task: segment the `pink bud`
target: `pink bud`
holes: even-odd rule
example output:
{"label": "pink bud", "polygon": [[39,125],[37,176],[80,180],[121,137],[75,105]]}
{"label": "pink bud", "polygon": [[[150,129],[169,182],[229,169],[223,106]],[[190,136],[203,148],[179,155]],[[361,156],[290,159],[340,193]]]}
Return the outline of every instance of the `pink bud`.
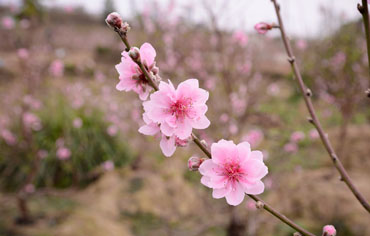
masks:
{"label": "pink bud", "polygon": [[200,165],[201,165],[203,161],[204,160],[198,157],[191,157],[188,161],[188,167],[190,171],[196,171],[198,170]]}
{"label": "pink bud", "polygon": [[322,236],[335,236],[336,234],[336,230],[334,226],[332,225],[327,225],[323,227],[323,232]]}
{"label": "pink bud", "polygon": [[129,52],[130,53],[128,53],[132,60],[137,62],[140,58],[140,50],[136,47],[132,47]]}
{"label": "pink bud", "polygon": [[268,32],[268,31],[272,29],[272,25],[267,23],[261,22],[257,24],[254,27],[256,31],[260,34],[264,34]]}
{"label": "pink bud", "polygon": [[117,12],[113,12],[111,13],[107,16],[106,20],[105,20],[108,25],[113,28],[120,29],[121,29],[123,22],[121,17]]}

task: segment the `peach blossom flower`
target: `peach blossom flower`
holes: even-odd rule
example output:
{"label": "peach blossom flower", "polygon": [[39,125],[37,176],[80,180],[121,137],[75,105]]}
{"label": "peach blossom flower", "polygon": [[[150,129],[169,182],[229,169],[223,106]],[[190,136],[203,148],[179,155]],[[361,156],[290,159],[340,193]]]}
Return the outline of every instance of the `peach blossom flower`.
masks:
{"label": "peach blossom flower", "polygon": [[201,179],[201,183],[206,186],[213,189],[213,197],[218,199],[225,197],[228,204],[233,205],[238,205],[243,201],[245,194],[261,194],[264,190],[264,185],[261,179],[268,173],[268,169],[263,160],[262,152],[258,151],[251,151],[249,142],[243,142],[237,145],[232,141],[221,140],[217,143],[214,143],[211,148],[212,159],[206,160],[200,165],[199,170],[203,176]]}

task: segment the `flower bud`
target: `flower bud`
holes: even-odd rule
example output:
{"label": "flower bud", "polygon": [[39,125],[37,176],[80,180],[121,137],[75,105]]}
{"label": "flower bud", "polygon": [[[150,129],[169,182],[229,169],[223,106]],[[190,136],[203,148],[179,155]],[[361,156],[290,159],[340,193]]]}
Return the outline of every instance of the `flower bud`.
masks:
{"label": "flower bud", "polygon": [[336,234],[336,230],[334,226],[332,225],[327,225],[323,227],[323,232],[322,236],[335,236]]}
{"label": "flower bud", "polygon": [[138,48],[136,47],[132,47],[129,52],[130,53],[128,53],[132,60],[136,62],[139,61],[140,57],[140,52]]}
{"label": "flower bud", "polygon": [[365,94],[368,95],[366,96],[370,98],[370,88],[368,88],[365,92]]}
{"label": "flower bud", "polygon": [[121,29],[123,22],[121,17],[117,12],[113,12],[111,13],[107,16],[106,20],[105,20],[108,25],[109,26],[113,28],[120,29]]}
{"label": "flower bud", "polygon": [[261,23],[256,24],[254,27],[256,31],[260,34],[264,34],[266,33],[273,28],[272,25],[264,22],[259,22]]}
{"label": "flower bud", "polygon": [[201,165],[203,161],[204,160],[198,157],[191,157],[190,159],[189,157],[188,163],[188,167],[190,171],[196,171],[198,170],[200,165]]}

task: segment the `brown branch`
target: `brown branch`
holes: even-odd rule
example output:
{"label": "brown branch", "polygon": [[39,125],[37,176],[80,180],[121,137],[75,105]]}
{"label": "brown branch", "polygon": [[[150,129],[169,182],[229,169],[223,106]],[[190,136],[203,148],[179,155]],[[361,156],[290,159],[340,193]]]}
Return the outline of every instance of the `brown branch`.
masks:
{"label": "brown branch", "polygon": [[369,76],[370,74],[370,35],[369,20],[369,16],[368,5],[367,0],[362,0],[362,6],[359,2],[357,6],[357,7],[363,18],[364,27],[365,31],[365,35],[367,46],[367,51],[369,67]]}
{"label": "brown branch", "polygon": [[312,94],[310,90],[306,87],[303,81],[299,68],[297,64],[291,48],[290,42],[286,34],[280,12],[280,7],[276,0],[271,0],[274,5],[278,21],[282,39],[288,56],[288,60],[291,65],[293,71],[301,93],[302,93],[307,108],[310,115],[309,121],[314,125],[317,130],[319,134],[323,144],[329,155],[334,165],[340,174],[341,176],[341,180],[343,180],[355,196],[365,209],[370,213],[370,206],[364,197],[358,190],[355,186],[353,182],[346,171],[337,155],[334,150],[330,142],[323,129],[314,109],[311,98]]}
{"label": "brown branch", "polygon": [[[262,200],[258,196],[247,194],[251,198],[258,203],[259,203],[263,204],[263,208],[271,214],[278,218],[280,220],[305,236],[315,236],[315,235],[307,231],[282,214],[280,213]],[[140,68],[144,74],[150,85],[152,86],[155,91],[158,91],[158,87],[150,73],[147,70],[141,63],[139,60],[133,60]],[[192,137],[195,144],[210,158],[212,158],[212,156],[209,150],[208,149],[199,139],[194,133],[191,133]],[[124,43],[126,47],[126,51],[129,51],[130,47],[126,34],[120,34],[119,31],[115,30],[119,35]]]}

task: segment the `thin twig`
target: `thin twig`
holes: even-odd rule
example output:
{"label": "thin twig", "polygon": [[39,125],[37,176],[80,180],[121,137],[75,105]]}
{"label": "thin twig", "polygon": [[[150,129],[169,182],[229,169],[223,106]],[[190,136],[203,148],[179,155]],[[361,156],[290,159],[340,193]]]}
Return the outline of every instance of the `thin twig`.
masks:
{"label": "thin twig", "polygon": [[309,121],[314,125],[318,132],[325,148],[329,154],[334,165],[340,174],[341,176],[341,180],[343,180],[355,196],[365,209],[370,213],[370,205],[363,196],[358,190],[349,176],[335,152],[330,142],[323,129],[314,109],[311,98],[312,94],[310,90],[306,87],[304,83],[300,72],[291,48],[290,42],[285,32],[284,25],[281,16],[280,11],[280,7],[276,1],[277,0],[271,0],[274,5],[278,21],[282,39],[288,56],[288,60],[291,65],[293,71],[306,105],[310,116]]}
{"label": "thin twig", "polygon": [[367,46],[367,51],[369,67],[369,76],[370,74],[370,35],[369,20],[369,16],[368,5],[367,0],[362,0],[362,4],[361,6],[359,2],[357,6],[357,7],[363,18],[363,20],[365,31],[365,35]]}
{"label": "thin twig", "polygon": [[[282,214],[280,213],[262,200],[258,196],[247,194],[250,197],[255,201],[257,202],[261,202],[263,204],[263,208],[271,214],[273,215],[289,226],[302,234],[302,235],[307,236],[315,236],[315,235],[307,231]],[[140,62],[141,61],[135,61],[135,63],[139,66],[149,83],[153,88],[156,91],[158,91],[158,87],[155,81],[147,70]],[[194,142],[209,158],[213,158],[209,150],[208,149],[199,139],[193,132],[191,135]],[[128,43],[127,36],[122,34],[118,33],[125,45],[128,50],[130,49],[130,44]]]}

